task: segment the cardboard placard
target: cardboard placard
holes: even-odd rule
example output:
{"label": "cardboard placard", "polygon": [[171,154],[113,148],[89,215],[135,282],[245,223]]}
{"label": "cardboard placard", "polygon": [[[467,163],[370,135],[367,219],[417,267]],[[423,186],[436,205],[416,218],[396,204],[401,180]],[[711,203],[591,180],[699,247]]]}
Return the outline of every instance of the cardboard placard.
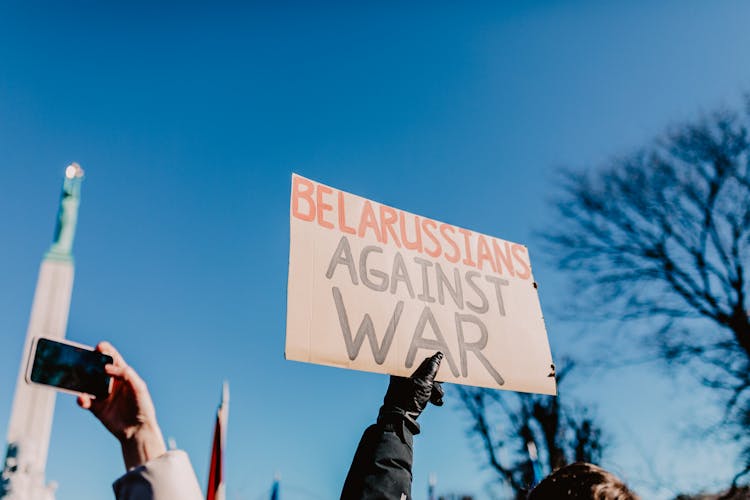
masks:
{"label": "cardboard placard", "polygon": [[437,379],[453,383],[544,394],[556,394],[554,370],[538,296],[526,247],[389,207],[293,174],[290,213],[290,250],[287,307],[286,359],[408,377],[423,359],[439,350],[445,354]]}

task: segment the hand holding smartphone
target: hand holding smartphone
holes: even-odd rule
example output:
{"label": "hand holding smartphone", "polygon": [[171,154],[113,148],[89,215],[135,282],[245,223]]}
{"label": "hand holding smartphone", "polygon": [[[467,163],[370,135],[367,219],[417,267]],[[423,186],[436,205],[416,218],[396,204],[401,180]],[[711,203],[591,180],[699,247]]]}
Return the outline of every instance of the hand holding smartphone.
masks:
{"label": "hand holding smartphone", "polygon": [[76,394],[89,394],[101,399],[110,393],[112,385],[112,379],[105,371],[105,365],[113,363],[113,357],[86,346],[64,340],[55,340],[37,336],[32,343],[31,354],[26,373],[26,382],[51,386],[61,391]]}
{"label": "hand holding smartphone", "polygon": [[98,343],[94,353],[110,355],[113,360],[112,364],[106,367],[106,373],[112,377],[111,393],[106,397],[93,399],[89,394],[79,394],[77,401],[82,408],[87,409],[120,441],[124,462],[128,470],[166,453],[166,447],[157,421],[155,408],[146,384],[134,369],[127,364],[120,353],[107,341]]}

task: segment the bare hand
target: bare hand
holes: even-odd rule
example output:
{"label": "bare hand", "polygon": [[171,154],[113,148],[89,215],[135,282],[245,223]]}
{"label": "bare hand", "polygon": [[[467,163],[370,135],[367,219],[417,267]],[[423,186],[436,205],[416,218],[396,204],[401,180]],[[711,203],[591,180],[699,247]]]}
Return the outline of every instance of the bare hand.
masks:
{"label": "bare hand", "polygon": [[128,470],[159,456],[166,452],[164,441],[156,419],[155,408],[145,382],[139,376],[132,367],[128,366],[117,350],[107,342],[102,342],[97,345],[96,350],[113,357],[113,364],[106,365],[105,372],[113,378],[112,392],[105,398],[93,398],[88,395],[79,395],[78,403],[82,408],[89,409],[121,443],[124,462]]}

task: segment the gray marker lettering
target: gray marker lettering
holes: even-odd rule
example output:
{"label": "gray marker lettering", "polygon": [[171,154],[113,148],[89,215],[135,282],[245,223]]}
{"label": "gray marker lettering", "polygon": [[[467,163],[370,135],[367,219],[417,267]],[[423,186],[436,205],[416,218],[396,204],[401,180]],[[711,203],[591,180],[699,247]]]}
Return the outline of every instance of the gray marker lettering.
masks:
{"label": "gray marker lettering", "polygon": [[[454,361],[449,348],[439,328],[436,320],[429,307],[425,306],[419,319],[408,351],[405,364],[406,368],[410,368],[413,366],[418,349],[427,349],[431,351],[439,351],[443,353],[449,365],[451,371],[456,378],[460,375]],[[435,335],[436,339],[428,339],[423,337],[424,330],[428,321]]]}
{"label": "gray marker lettering", "polygon": [[432,266],[434,264],[430,261],[418,257],[414,257],[414,262],[420,265],[421,269],[422,279],[422,292],[416,297],[425,302],[431,303],[435,302],[435,297],[430,296],[429,285],[429,281],[428,277],[427,268]]}
{"label": "gray marker lettering", "polygon": [[399,282],[404,282],[411,298],[414,298],[414,290],[405,265],[404,260],[400,253],[397,252],[394,259],[391,277],[391,284],[390,291],[392,295],[396,293]]}
{"label": "gray marker lettering", "polygon": [[[365,246],[360,254],[359,265],[360,277],[363,283],[369,288],[376,291],[384,291],[388,289],[388,275],[382,271],[376,270],[368,270],[367,265],[367,258],[369,254],[373,252],[378,253],[382,253],[383,251],[380,247],[374,246]],[[380,282],[376,283],[370,279],[369,275],[379,278]]]}
{"label": "gray marker lettering", "polygon": [[476,306],[467,300],[466,304],[469,309],[476,313],[482,314],[487,312],[489,309],[489,304],[485,294],[481,289],[474,281],[474,279],[479,277],[482,275],[477,271],[466,271],[466,281],[470,287],[474,290],[481,300],[481,306]]}
{"label": "gray marker lettering", "polygon": [[[481,352],[486,346],[488,339],[488,332],[486,326],[475,315],[455,313],[456,328],[459,345],[460,358],[462,374],[464,377],[468,377],[468,369],[467,352],[471,351],[499,385],[504,385],[504,380],[491,364],[487,358]],[[463,326],[464,322],[476,324],[479,328],[480,334],[479,340],[472,342],[466,342],[464,335]]]}
{"label": "gray marker lettering", "polygon": [[399,320],[404,307],[403,301],[398,302],[387,328],[381,344],[379,345],[372,320],[369,314],[365,314],[363,319],[357,331],[356,336],[352,337],[352,333],[342,295],[338,287],[333,287],[332,292],[349,359],[354,361],[357,357],[366,336],[367,337],[375,362],[380,365],[384,362],[386,358],[394,337]]}
{"label": "gray marker lettering", "polygon": [[436,276],[438,295],[438,301],[442,306],[445,302],[445,290],[446,288],[457,307],[462,310],[464,309],[463,292],[459,271],[457,268],[453,268],[453,287],[451,284],[439,263],[435,263]]}
{"label": "gray marker lettering", "polygon": [[507,280],[493,276],[485,276],[485,279],[489,282],[493,283],[495,287],[496,295],[498,303],[498,309],[501,316],[506,316],[502,294],[501,286],[508,286],[509,282]]}
{"label": "gray marker lettering", "polygon": [[349,243],[346,237],[344,235],[340,240],[327,269],[325,276],[330,280],[332,277],[337,266],[340,264],[347,266],[353,284],[357,285],[358,283],[354,261]]}

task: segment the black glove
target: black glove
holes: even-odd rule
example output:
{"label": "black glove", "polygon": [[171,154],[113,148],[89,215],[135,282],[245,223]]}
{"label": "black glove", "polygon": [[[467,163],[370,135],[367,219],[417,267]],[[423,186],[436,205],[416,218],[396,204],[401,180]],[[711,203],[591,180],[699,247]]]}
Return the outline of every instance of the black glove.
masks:
{"label": "black glove", "polygon": [[414,435],[418,434],[420,430],[416,420],[430,401],[437,406],[443,406],[444,391],[440,383],[434,380],[439,368],[443,356],[442,352],[438,352],[423,361],[410,378],[391,376],[389,385],[384,399],[384,403],[380,410],[378,422],[385,423],[396,423],[403,422]]}

